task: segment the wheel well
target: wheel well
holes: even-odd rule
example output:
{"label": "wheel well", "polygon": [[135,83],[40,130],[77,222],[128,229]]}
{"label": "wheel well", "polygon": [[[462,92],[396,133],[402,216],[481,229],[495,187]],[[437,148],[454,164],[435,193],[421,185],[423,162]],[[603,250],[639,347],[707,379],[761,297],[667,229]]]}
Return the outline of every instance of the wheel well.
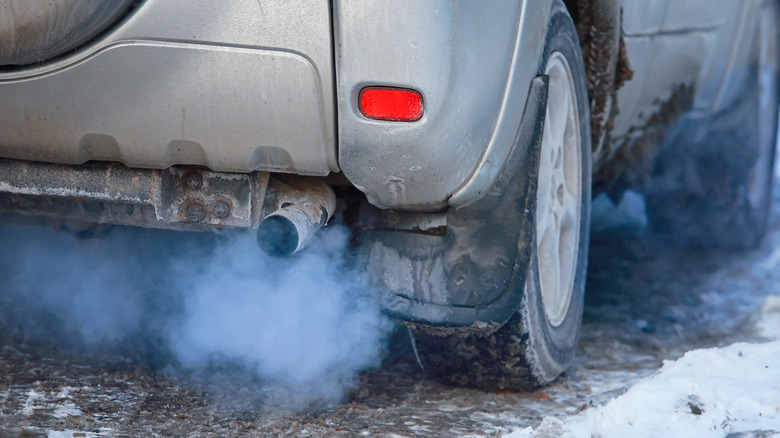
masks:
{"label": "wheel well", "polygon": [[622,38],[622,19],[620,0],[563,0],[570,13],[577,28],[583,53],[588,81],[588,87],[591,115],[591,125],[594,171],[609,154],[610,142],[609,135],[613,119],[617,112],[616,92],[632,75]]}

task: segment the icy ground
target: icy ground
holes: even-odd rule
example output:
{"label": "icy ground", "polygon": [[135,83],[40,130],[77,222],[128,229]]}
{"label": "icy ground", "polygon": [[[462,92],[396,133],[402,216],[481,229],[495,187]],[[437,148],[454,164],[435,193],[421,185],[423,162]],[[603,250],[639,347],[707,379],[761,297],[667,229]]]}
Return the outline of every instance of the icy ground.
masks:
{"label": "icy ground", "polygon": [[[404,331],[393,336],[382,366],[359,375],[354,385],[347,383],[343,400],[336,403],[299,403],[307,388],[282,387],[240,363],[217,363],[196,371],[181,370],[157,337],[121,339],[97,349],[64,342],[56,324],[31,328],[16,320],[12,307],[0,298],[0,436],[71,437],[253,436],[416,437],[767,437],[780,436],[780,207],[776,199],[772,228],[762,247],[752,252],[702,254],[674,249],[648,234],[631,196],[619,210],[602,209],[594,224],[583,329],[579,352],[573,368],[552,385],[532,393],[491,393],[441,385],[418,368]],[[168,238],[160,232],[130,232],[129,239],[143,244]],[[117,293],[116,285],[105,293]]]}

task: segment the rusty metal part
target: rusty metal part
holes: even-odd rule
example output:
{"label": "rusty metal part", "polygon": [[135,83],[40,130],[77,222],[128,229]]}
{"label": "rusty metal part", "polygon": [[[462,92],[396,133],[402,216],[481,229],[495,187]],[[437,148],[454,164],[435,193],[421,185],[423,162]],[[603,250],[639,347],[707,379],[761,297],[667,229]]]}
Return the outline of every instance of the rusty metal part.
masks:
{"label": "rusty metal part", "polygon": [[191,172],[185,175],[185,179],[187,187],[194,189],[199,189],[202,185],[202,176],[197,172]]}
{"label": "rusty metal part", "polygon": [[320,179],[314,178],[287,176],[278,176],[269,180],[266,202],[266,208],[269,213],[259,225],[257,237],[258,243],[262,250],[273,257],[283,257],[290,256],[304,248],[319,229],[326,224],[336,210],[336,197],[332,188]]}
{"label": "rusty metal part", "polygon": [[274,256],[288,256],[304,248],[315,233],[335,214],[336,196],[330,185],[318,178],[293,176],[278,176],[274,178],[263,172],[244,174],[217,172],[191,167],[177,166],[162,170],[132,169],[117,163],[89,163],[79,166],[0,159],[0,211],[36,215],[60,219],[75,219],[79,221],[175,229],[202,229],[227,227],[258,228],[258,242],[263,250]]}
{"label": "rusty metal part", "polygon": [[195,223],[200,222],[205,219],[205,212],[203,208],[199,205],[192,205],[187,210],[187,216],[190,222]]}
{"label": "rusty metal part", "polygon": [[192,229],[206,226],[227,227],[255,227],[260,221],[269,173],[235,174],[178,166],[162,170],[132,169],[118,163],[89,163],[78,166],[0,159],[0,211],[12,212],[67,219],[77,219],[90,222],[129,225],[157,228]]}
{"label": "rusty metal part", "polygon": [[230,207],[226,202],[222,201],[217,201],[214,206],[213,210],[215,215],[216,216],[220,218],[224,218],[228,216],[230,212]]}

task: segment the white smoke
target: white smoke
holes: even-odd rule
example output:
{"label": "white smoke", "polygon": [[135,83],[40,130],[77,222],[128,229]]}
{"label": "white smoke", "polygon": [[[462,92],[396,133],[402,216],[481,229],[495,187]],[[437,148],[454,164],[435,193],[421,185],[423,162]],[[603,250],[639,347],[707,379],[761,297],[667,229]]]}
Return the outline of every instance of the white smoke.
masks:
{"label": "white smoke", "polygon": [[[185,288],[191,293],[185,304],[185,318],[171,333],[171,347],[187,365],[205,364],[216,353],[245,361],[256,367],[262,375],[327,395],[347,383],[361,370],[377,364],[382,357],[379,347],[391,324],[380,315],[379,301],[364,293],[369,290],[363,276],[343,266],[342,254],[346,251],[347,231],[341,227],[321,232],[317,243],[292,260],[271,259],[261,254],[252,236],[243,235],[218,248],[212,260],[202,271],[186,279]],[[185,275],[188,270],[180,265],[178,269]]]}
{"label": "white smoke", "polygon": [[259,377],[293,389],[301,398],[335,400],[354,383],[359,372],[379,364],[392,323],[382,315],[379,301],[360,273],[346,264],[348,229],[335,225],[321,231],[310,248],[290,259],[275,259],[262,255],[251,232],[239,232],[223,236],[195,233],[178,233],[115,227],[110,233],[83,240],[42,226],[6,225],[0,228],[0,304],[11,323],[4,327],[0,316],[0,335],[20,329],[50,338],[78,332],[85,343],[98,348],[148,335],[162,339],[181,365],[196,369],[222,359],[240,363],[257,371]]}

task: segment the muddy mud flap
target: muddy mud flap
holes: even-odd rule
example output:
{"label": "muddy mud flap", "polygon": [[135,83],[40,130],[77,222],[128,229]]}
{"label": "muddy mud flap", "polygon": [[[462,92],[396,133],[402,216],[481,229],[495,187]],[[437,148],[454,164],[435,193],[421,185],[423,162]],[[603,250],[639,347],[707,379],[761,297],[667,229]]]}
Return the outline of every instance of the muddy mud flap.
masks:
{"label": "muddy mud flap", "polygon": [[[475,202],[460,208],[451,208],[446,214],[446,232],[435,222],[427,229],[412,229],[400,232],[389,227],[383,230],[365,226],[361,232],[361,246],[367,252],[369,273],[374,285],[386,292],[388,314],[403,320],[437,326],[495,329],[510,318],[520,306],[526,273],[530,262],[534,229],[535,203],[529,200],[535,192],[548,89],[548,77],[540,76],[532,81],[528,99],[511,154],[502,167],[494,185]],[[382,214],[372,207],[365,207],[363,217]]]}

